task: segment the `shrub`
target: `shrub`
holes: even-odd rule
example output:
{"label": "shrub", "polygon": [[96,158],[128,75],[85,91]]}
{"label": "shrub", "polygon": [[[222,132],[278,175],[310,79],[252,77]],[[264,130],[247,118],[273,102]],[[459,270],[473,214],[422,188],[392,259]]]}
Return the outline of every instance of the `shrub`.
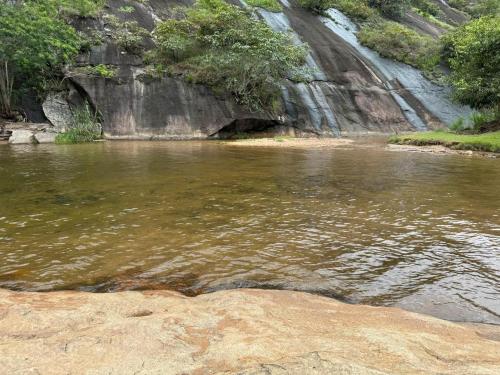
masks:
{"label": "shrub", "polygon": [[332,7],[337,9],[341,11],[351,18],[359,20],[366,20],[375,15],[376,13],[368,4],[368,0],[331,0]]}
{"label": "shrub", "polygon": [[392,21],[379,21],[381,20],[369,24],[365,24],[357,34],[361,43],[377,51],[383,56],[403,62],[421,69],[430,73],[440,61],[440,46],[439,42],[430,37],[422,35],[407,27]]}
{"label": "shrub", "polygon": [[326,10],[333,7],[332,5],[332,1],[330,0],[298,0],[300,6],[304,8],[317,13],[321,13]]}
{"label": "shrub", "polygon": [[45,0],[46,3],[52,3],[58,7],[59,12],[67,16],[94,17],[101,11],[105,4],[107,0]]}
{"label": "shrub", "polygon": [[404,14],[410,7],[410,0],[369,0],[369,4],[371,7],[379,9],[382,14],[388,18],[397,19],[401,18]]}
{"label": "shrub", "polygon": [[71,127],[65,132],[57,135],[55,142],[58,144],[72,144],[90,142],[101,138],[102,129],[97,115],[90,107],[88,103],[85,103],[82,107],[73,111],[73,119]]}
{"label": "shrub", "polygon": [[143,50],[143,44],[144,38],[150,35],[148,31],[140,26],[136,21],[123,21],[113,15],[105,14],[104,19],[108,26],[112,29],[111,36],[112,40],[123,50],[132,54],[140,54]]}
{"label": "shrub", "polygon": [[464,118],[462,117],[458,117],[457,119],[453,121],[453,123],[449,126],[450,130],[458,133],[463,131],[467,128],[468,128],[467,124]]}
{"label": "shrub", "polygon": [[483,17],[466,24],[455,31],[446,35],[443,40],[445,55],[450,65],[452,72],[449,79],[454,89],[454,96],[460,102],[476,108],[500,106],[500,17]]}
{"label": "shrub", "polygon": [[449,0],[448,4],[453,7],[469,14],[475,18],[478,18],[484,16],[498,16],[500,13],[500,0],[477,0],[473,2],[466,0]]}
{"label": "shrub", "polygon": [[312,11],[316,13],[322,13],[326,10],[330,8],[335,8],[341,11],[350,17],[356,19],[361,20],[365,20],[375,15],[375,11],[368,6],[368,0],[298,0],[300,6],[304,8]]}
{"label": "shrub", "polygon": [[119,8],[118,7],[118,11],[122,13],[129,14],[133,13],[135,11],[134,7],[130,6],[123,6]]}
{"label": "shrub", "polygon": [[416,8],[423,12],[424,14],[428,14],[434,16],[438,15],[440,11],[439,7],[435,4],[431,2],[428,0],[411,0],[411,4]]}
{"label": "shrub", "polygon": [[152,58],[158,64],[166,65],[171,74],[181,74],[189,82],[206,84],[218,92],[229,92],[235,97],[236,101],[252,110],[274,110],[280,97],[280,86],[284,79],[295,73],[304,63],[307,51],[304,46],[295,46],[291,34],[274,31],[262,21],[254,18],[250,12],[229,4],[221,0],[198,0],[194,6],[186,10],[183,18],[177,20],[172,19],[159,23],[154,32],[156,47]]}
{"label": "shrub", "polygon": [[78,67],[72,70],[73,73],[79,73],[83,74],[96,76],[110,79],[116,77],[117,73],[117,69],[115,66],[100,64],[95,66],[90,66]]}

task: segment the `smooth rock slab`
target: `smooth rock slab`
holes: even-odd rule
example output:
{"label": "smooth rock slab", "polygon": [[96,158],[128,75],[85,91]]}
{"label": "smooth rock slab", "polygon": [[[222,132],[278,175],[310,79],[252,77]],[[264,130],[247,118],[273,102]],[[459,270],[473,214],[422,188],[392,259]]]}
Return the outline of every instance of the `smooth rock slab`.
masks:
{"label": "smooth rock slab", "polygon": [[29,130],[20,129],[18,130],[13,130],[11,135],[9,139],[9,143],[12,144],[31,144],[36,143],[36,140],[33,132]]}
{"label": "smooth rock slab", "polygon": [[57,133],[49,132],[39,132],[34,135],[37,142],[41,144],[48,143],[54,143],[57,135]]}
{"label": "smooth rock slab", "polygon": [[500,326],[466,326],[396,309],[345,304],[328,298],[296,292],[281,291],[243,290],[224,291],[192,298],[168,291],[134,292],[91,294],[79,292],[24,293],[0,290],[0,374],[7,374],[213,374],[218,373],[267,374],[500,374]]}

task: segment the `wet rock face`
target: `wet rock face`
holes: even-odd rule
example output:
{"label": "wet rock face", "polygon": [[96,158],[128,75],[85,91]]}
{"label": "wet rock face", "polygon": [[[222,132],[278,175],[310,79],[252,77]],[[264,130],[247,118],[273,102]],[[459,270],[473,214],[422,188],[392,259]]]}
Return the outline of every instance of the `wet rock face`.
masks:
{"label": "wet rock face", "polygon": [[[89,53],[79,58],[79,65],[93,65],[104,64],[116,67],[118,72],[116,78],[108,79],[83,74],[69,75],[69,80],[83,99],[87,99],[103,116],[103,129],[106,137],[154,139],[185,138],[204,138],[217,136],[220,131],[235,123],[250,124],[253,119],[256,130],[264,121],[280,123],[276,131],[291,133],[336,136],[352,133],[408,131],[442,127],[463,112],[446,99],[447,92],[430,84],[415,69],[383,59],[359,46],[354,33],[356,26],[337,11],[330,15],[337,20],[335,28],[319,17],[299,7],[293,2],[283,2],[284,10],[281,14],[259,10],[260,17],[276,31],[292,30],[296,43],[307,42],[312,49],[306,63],[312,72],[312,83],[297,83],[289,82],[283,86],[281,110],[274,114],[262,113],[251,113],[245,108],[236,104],[230,95],[216,95],[206,87],[190,84],[177,77],[153,78],[145,74],[142,57],[124,52],[109,39],[102,45],[93,47]],[[189,0],[174,3],[159,1],[133,4],[135,11],[125,16],[148,30],[152,30],[156,21],[172,16],[172,8],[180,4],[191,5]],[[107,11],[121,18],[126,17],[117,9],[130,3],[121,0],[109,1]],[[106,35],[106,28],[102,20],[93,20],[76,26],[82,29],[98,29]],[[152,48],[152,41],[147,39],[142,43],[146,49]]]}
{"label": "wet rock face", "polygon": [[500,330],[496,326],[461,325],[397,309],[350,305],[323,297],[298,292],[244,289],[218,292],[191,298],[173,292],[161,291],[90,294],[78,292],[23,293],[0,290],[0,374],[27,373],[54,374],[80,373],[97,374],[220,374],[400,374],[500,374]]}
{"label": "wet rock face", "polygon": [[[262,114],[253,114],[235,103],[229,97],[223,98],[216,97],[209,89],[203,86],[187,84],[181,80],[167,77],[160,79],[133,78],[126,75],[112,80],[108,79],[82,76],[73,78],[73,82],[84,90],[103,116],[104,132],[107,137],[112,138],[174,139],[193,138],[205,138],[213,135],[225,125],[241,118],[253,118],[266,117]],[[130,67],[130,74],[137,76],[138,70]]]}

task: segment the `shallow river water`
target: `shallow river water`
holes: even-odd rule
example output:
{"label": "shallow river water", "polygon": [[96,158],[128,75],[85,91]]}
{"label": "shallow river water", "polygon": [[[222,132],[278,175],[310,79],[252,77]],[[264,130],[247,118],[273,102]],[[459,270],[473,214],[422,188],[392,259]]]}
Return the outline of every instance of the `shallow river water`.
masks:
{"label": "shallow river water", "polygon": [[157,288],[173,289],[192,295],[226,288],[247,287],[277,288],[303,290],[334,297],[353,303],[396,306],[452,320],[500,323],[500,159],[384,151],[382,147],[346,147],[342,149],[309,149],[238,147],[213,142],[107,142],[98,144],[67,146],[0,146],[0,287],[36,291],[63,289],[102,291]]}

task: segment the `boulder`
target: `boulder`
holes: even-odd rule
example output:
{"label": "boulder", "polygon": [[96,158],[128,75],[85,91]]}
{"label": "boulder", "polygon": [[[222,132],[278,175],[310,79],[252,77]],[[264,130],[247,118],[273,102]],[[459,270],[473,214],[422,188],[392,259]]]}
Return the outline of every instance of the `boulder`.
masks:
{"label": "boulder", "polygon": [[46,143],[54,143],[57,135],[57,133],[51,132],[39,132],[34,135],[34,136],[37,142],[41,144]]}
{"label": "boulder", "polygon": [[9,139],[9,143],[12,144],[32,144],[37,143],[37,142],[32,131],[23,129],[19,129],[17,130],[13,130],[11,135]]}
{"label": "boulder", "polygon": [[43,110],[45,115],[50,122],[55,128],[57,132],[63,132],[67,130],[71,125],[73,117],[72,112],[63,92],[53,93],[49,94],[43,104]]}

